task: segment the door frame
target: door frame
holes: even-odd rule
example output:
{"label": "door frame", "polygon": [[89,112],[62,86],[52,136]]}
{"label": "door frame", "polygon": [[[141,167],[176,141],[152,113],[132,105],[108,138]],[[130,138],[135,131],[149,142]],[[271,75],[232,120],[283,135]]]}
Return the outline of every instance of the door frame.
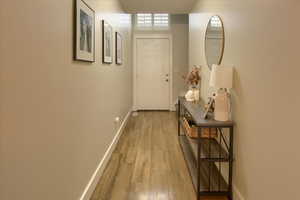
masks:
{"label": "door frame", "polygon": [[170,111],[174,110],[173,99],[173,39],[171,34],[134,34],[133,37],[133,111],[137,111],[138,110],[137,99],[137,39],[168,39],[170,43],[170,48],[169,52],[170,58],[169,64],[170,62],[169,71],[169,109]]}

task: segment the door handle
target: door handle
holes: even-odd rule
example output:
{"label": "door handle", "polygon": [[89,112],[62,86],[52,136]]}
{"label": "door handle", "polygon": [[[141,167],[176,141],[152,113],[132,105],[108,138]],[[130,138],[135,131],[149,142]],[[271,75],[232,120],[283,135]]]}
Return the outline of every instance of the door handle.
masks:
{"label": "door handle", "polygon": [[169,79],[164,80],[167,82],[169,82]]}

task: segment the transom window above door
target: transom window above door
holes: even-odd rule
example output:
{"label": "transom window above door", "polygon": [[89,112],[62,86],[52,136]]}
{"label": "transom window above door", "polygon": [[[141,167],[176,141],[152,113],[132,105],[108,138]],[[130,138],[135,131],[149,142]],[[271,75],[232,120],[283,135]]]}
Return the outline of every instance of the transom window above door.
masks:
{"label": "transom window above door", "polygon": [[169,29],[170,21],[170,19],[169,14],[165,13],[139,13],[135,15],[135,25],[136,29],[147,30],[152,30],[159,29],[157,30],[164,29]]}

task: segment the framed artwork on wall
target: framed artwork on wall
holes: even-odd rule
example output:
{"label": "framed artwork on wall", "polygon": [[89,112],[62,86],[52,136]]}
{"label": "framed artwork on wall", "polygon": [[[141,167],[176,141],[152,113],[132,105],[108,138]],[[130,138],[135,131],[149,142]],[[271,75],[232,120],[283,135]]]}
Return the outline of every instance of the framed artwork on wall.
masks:
{"label": "framed artwork on wall", "polygon": [[76,0],[75,17],[76,22],[75,23],[75,60],[90,62],[95,62],[95,13],[93,9],[88,6],[83,0]]}
{"label": "framed artwork on wall", "polygon": [[111,64],[113,61],[113,30],[111,25],[109,24],[104,20],[102,20],[102,62],[104,63]]}
{"label": "framed artwork on wall", "polygon": [[116,60],[116,64],[121,65],[123,62],[123,39],[121,34],[117,32],[115,34],[115,46]]}

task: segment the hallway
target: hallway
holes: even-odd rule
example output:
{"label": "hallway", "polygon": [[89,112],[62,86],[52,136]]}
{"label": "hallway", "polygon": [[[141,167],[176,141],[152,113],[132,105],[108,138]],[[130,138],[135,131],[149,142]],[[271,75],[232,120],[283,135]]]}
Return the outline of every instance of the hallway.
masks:
{"label": "hallway", "polygon": [[102,176],[91,199],[92,200],[182,200],[195,200],[195,193],[191,181],[177,138],[177,122],[175,112],[148,112],[139,112],[138,117],[131,117],[114,153]]}
{"label": "hallway", "polygon": [[[300,173],[299,145],[300,137],[298,125],[300,109],[300,65],[299,47],[300,41],[300,23],[293,22],[300,17],[300,0],[247,0],[243,1],[227,0],[49,0],[38,1],[34,0],[21,1],[1,0],[0,13],[1,34],[0,45],[0,200],[286,200],[299,199],[298,189]],[[182,130],[177,135],[178,121]],[[215,197],[211,195],[223,195],[227,197]],[[175,109],[181,112],[176,116]],[[137,110],[138,116],[132,115]],[[212,196],[200,198],[204,195]]]}

